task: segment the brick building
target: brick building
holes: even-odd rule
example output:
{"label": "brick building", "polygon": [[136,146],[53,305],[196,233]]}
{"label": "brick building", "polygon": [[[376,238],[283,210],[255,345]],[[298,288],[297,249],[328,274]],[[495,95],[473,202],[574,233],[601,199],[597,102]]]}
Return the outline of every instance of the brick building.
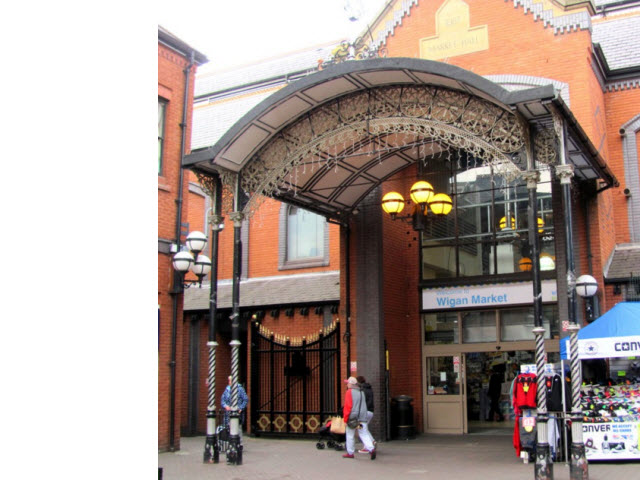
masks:
{"label": "brick building", "polygon": [[[221,195],[224,226],[219,235],[217,305],[217,383],[222,385],[230,369],[230,316],[233,306],[234,223],[229,218],[236,178],[248,196],[242,226],[238,307],[241,319],[240,381],[247,384],[251,403],[247,430],[262,435],[311,434],[330,412],[340,409],[343,378],[352,373],[366,376],[376,391],[376,414],[371,430],[382,440],[398,434],[394,399],[406,394],[413,399],[413,426],[418,432],[465,433],[483,419],[482,389],[491,367],[534,363],[532,290],[540,288],[545,350],[550,364],[559,363],[559,343],[569,322],[586,323],[586,301],[571,295],[566,275],[590,274],[597,279],[596,315],[621,301],[638,299],[636,285],[640,263],[640,193],[637,134],[640,126],[640,50],[630,42],[640,25],[640,2],[542,0],[477,2],[412,0],[387,2],[361,38],[349,45],[325,45],[229,72],[199,76],[195,84],[193,151],[182,164],[191,172],[190,203],[202,205],[189,212],[189,228],[207,232],[213,195]],[[185,291],[185,321],[190,333],[181,337],[182,429],[186,435],[205,431],[209,285]],[[428,214],[393,220],[379,208],[384,195],[395,190],[406,198],[417,179],[450,196],[453,210],[444,218]],[[226,189],[204,192],[198,178],[220,178]],[[536,250],[540,258],[538,287],[530,264]],[[307,344],[319,345],[320,360],[312,360]],[[337,333],[339,340],[335,357],[329,339]],[[537,181],[535,201],[530,198],[530,181]],[[401,218],[413,207],[409,200]],[[536,169],[540,177],[526,179]]]}
{"label": "brick building", "polygon": [[194,83],[197,66],[208,61],[205,56],[160,26],[158,32],[158,228],[158,397],[158,445],[161,450],[179,448],[179,414],[183,400],[181,377],[175,370],[180,366],[176,359],[182,354],[182,297],[180,293],[180,280],[175,277],[171,264],[172,246],[183,242],[187,224],[188,212],[187,177],[179,166],[185,154],[189,152]]}

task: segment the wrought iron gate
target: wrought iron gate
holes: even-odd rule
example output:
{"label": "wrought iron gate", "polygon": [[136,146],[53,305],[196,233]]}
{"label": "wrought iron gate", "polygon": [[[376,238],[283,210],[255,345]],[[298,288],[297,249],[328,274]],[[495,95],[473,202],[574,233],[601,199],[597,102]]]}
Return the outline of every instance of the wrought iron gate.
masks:
{"label": "wrought iron gate", "polygon": [[335,322],[313,336],[290,339],[284,336],[274,334],[258,323],[252,324],[251,379],[251,397],[250,401],[252,432],[257,435],[314,435],[330,416],[338,413],[340,390],[340,346],[339,321]]}

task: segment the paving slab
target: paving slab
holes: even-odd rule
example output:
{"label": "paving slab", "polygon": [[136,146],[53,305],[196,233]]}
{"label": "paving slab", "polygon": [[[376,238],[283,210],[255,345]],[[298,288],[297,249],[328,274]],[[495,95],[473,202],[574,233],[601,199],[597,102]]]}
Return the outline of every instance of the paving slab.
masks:
{"label": "paving slab", "polygon": [[[422,434],[411,440],[397,440],[378,443],[378,452],[376,460],[371,461],[368,455],[356,453],[355,459],[342,459],[343,452],[326,448],[322,450],[316,449],[316,439],[283,439],[244,437],[245,448],[242,465],[228,465],[223,454],[218,464],[203,464],[204,437],[182,437],[179,451],[158,454],[158,467],[162,468],[162,480],[198,480],[202,479],[231,480],[249,479],[264,480],[300,480],[381,479],[452,479],[529,480],[534,479],[534,463],[525,463],[515,455],[510,435],[485,433],[465,435],[438,435]],[[640,479],[640,461],[620,461],[616,462],[589,462],[589,480],[629,480]],[[564,463],[554,463],[554,480],[569,480],[569,466]]]}

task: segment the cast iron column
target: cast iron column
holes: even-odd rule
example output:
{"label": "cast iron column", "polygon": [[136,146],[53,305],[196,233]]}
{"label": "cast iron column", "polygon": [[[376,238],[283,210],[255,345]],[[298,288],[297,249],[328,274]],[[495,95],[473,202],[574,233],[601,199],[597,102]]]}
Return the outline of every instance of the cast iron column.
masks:
{"label": "cast iron column", "polygon": [[232,382],[231,387],[230,436],[229,448],[227,452],[227,463],[241,465],[243,447],[240,443],[240,415],[238,411],[238,377],[239,371],[240,321],[239,302],[242,246],[241,235],[242,222],[245,216],[242,210],[244,202],[244,195],[240,186],[241,180],[239,175],[236,180],[236,186],[234,194],[234,210],[229,216],[234,225],[234,249],[232,291],[231,340],[230,345],[232,350],[231,367]]}
{"label": "cast iron column", "polygon": [[588,462],[583,441],[581,404],[580,404],[581,370],[577,347],[577,335],[579,328],[576,321],[577,313],[575,282],[575,266],[573,248],[572,211],[571,192],[570,188],[573,175],[573,166],[566,164],[556,166],[556,173],[560,180],[562,187],[565,222],[567,269],[568,308],[570,340],[571,388],[572,396],[571,429],[572,437],[570,471],[570,480],[588,480]]}
{"label": "cast iron column", "polygon": [[[540,172],[534,169],[527,172],[522,176],[527,180],[528,198],[528,237],[531,250],[533,285],[533,299],[535,347],[535,354],[537,377],[537,439],[535,469],[535,480],[553,480],[553,462],[551,461],[548,440],[548,418],[546,402],[546,390],[544,374],[546,359],[544,340],[544,330],[542,318],[542,298],[539,255],[539,242],[538,229],[537,186],[540,176]],[[535,169],[535,160],[533,160],[533,165]]]}
{"label": "cast iron column", "polygon": [[220,215],[221,209],[221,183],[220,178],[216,176],[214,191],[209,193],[213,201],[213,210],[209,220],[212,234],[211,241],[211,265],[210,288],[208,345],[208,376],[207,383],[208,387],[207,418],[207,433],[203,458],[203,463],[219,463],[219,446],[216,431],[216,356],[216,349],[217,345],[216,338],[217,294],[218,264],[218,246],[220,226],[225,219]]}

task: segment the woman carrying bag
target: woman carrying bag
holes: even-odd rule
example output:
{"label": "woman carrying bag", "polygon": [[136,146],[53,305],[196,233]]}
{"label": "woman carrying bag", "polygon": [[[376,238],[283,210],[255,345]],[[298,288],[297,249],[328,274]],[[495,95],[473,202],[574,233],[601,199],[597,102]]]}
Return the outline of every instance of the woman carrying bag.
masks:
{"label": "woman carrying bag", "polygon": [[[343,419],[346,424],[346,448],[347,452],[343,454],[343,458],[354,458],[354,438],[356,429],[362,424],[366,426],[367,422],[367,408],[365,396],[361,390],[357,380],[354,376],[344,381],[347,383],[347,388],[343,411]],[[376,453],[371,436],[366,428],[359,429],[360,438],[370,454],[371,460],[376,459]]]}

